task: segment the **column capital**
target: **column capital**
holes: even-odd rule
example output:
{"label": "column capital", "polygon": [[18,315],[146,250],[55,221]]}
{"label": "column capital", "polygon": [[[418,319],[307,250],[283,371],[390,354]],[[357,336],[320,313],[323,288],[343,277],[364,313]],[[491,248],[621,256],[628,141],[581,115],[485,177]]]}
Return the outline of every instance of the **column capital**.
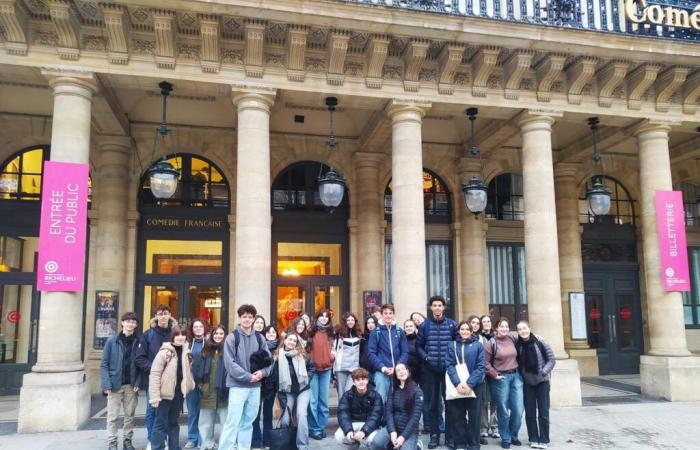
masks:
{"label": "column capital", "polygon": [[579,170],[581,165],[577,163],[556,163],[554,166],[554,177],[557,178],[571,177],[575,177]]}
{"label": "column capital", "polygon": [[133,141],[130,136],[110,135],[98,135],[96,138],[96,142],[101,151],[105,150],[126,153],[131,153],[133,145]]}
{"label": "column capital", "polygon": [[675,121],[667,121],[656,119],[646,119],[641,122],[633,131],[634,136],[641,139],[653,133],[663,133],[668,139],[668,134],[674,125],[680,125],[680,123]]}
{"label": "column capital", "polygon": [[555,120],[563,116],[563,112],[558,110],[542,109],[529,109],[523,111],[515,117],[514,122],[516,122],[522,131],[530,131],[543,128],[550,129]]}
{"label": "column capital", "polygon": [[355,152],[353,155],[353,160],[357,168],[364,167],[371,167],[378,168],[378,164],[379,164],[385,160],[386,156],[384,153],[362,152]]}
{"label": "column capital", "polygon": [[232,86],[232,100],[234,105],[237,106],[239,112],[248,109],[255,109],[263,111],[269,114],[271,107],[273,106],[276,95],[276,90],[271,88],[243,88]]}
{"label": "column capital", "polygon": [[93,94],[98,90],[97,80],[94,72],[69,69],[53,68],[44,66],[41,70],[42,75],[48,80],[49,84],[53,89],[55,94],[66,94],[79,95],[91,99]]}
{"label": "column capital", "polygon": [[428,110],[432,107],[432,103],[428,102],[405,100],[393,99],[387,104],[386,111],[387,115],[392,119],[393,123],[408,121],[415,121],[421,123]]}

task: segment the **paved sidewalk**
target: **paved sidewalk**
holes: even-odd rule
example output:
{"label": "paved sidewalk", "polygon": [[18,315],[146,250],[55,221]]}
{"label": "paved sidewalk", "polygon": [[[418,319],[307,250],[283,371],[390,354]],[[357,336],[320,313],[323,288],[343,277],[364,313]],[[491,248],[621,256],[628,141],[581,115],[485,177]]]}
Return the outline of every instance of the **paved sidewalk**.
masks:
{"label": "paved sidewalk", "polygon": [[[570,450],[611,449],[644,449],[687,450],[700,448],[696,432],[700,416],[700,402],[688,403],[658,402],[660,403],[646,403],[624,404],[557,409],[552,411],[552,443],[550,448]],[[100,430],[56,433],[44,433],[29,435],[9,435],[0,437],[0,450],[93,450],[106,449],[106,440],[104,431]],[[323,441],[311,441],[311,450],[339,450],[344,447],[335,444],[332,439],[328,438]],[[136,431],[135,444],[141,448],[145,445],[145,430],[141,428]],[[524,422],[520,434],[520,439],[526,444],[526,430]],[[491,440],[490,445],[483,448],[500,449],[498,443]],[[328,431],[335,430],[337,424],[331,423]],[[181,437],[185,432],[184,425],[181,429]]]}

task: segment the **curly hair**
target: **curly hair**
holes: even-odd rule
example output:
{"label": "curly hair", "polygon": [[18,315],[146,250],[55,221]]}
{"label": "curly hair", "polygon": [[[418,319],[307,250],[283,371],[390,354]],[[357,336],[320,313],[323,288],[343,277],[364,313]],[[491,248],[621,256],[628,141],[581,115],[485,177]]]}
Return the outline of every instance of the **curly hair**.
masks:
{"label": "curly hair", "polygon": [[[336,330],[335,332],[338,337],[343,338],[349,337],[351,333],[356,337],[362,337],[363,333],[360,323],[357,317],[353,312],[347,312],[342,315],[340,323],[336,326]],[[347,323],[347,319],[351,317],[354,319],[355,323],[354,327],[351,329],[348,328]]]}

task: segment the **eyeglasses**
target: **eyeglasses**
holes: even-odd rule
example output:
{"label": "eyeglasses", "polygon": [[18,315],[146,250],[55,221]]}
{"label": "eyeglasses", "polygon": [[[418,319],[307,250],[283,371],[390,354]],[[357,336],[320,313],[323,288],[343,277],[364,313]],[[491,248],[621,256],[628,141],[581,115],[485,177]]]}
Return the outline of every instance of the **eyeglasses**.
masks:
{"label": "eyeglasses", "polygon": [[170,314],[170,312],[168,311],[161,311],[156,313],[156,316],[169,316]]}

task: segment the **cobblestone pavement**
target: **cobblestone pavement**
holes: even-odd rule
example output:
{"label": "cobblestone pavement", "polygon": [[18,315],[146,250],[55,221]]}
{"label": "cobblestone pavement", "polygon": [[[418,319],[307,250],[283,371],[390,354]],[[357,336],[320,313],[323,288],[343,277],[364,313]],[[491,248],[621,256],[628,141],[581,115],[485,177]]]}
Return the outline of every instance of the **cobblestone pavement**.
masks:
{"label": "cobblestone pavement", "polygon": [[[657,402],[555,409],[551,412],[552,442],[549,448],[570,450],[617,449],[695,450],[700,448],[697,436],[697,428],[700,423],[700,403],[679,403]],[[45,433],[26,435],[8,435],[0,437],[0,449],[25,450],[95,450],[107,448],[105,434],[101,429],[75,432]],[[311,441],[310,450],[339,450],[343,448],[328,438],[322,441]],[[134,443],[142,449],[145,444],[145,430],[141,428],[136,430]],[[527,435],[524,422],[519,437],[526,445]],[[501,449],[497,442],[492,440],[484,449]],[[338,426],[331,421],[328,428],[329,435]],[[185,427],[181,427],[181,437],[185,432]]]}

